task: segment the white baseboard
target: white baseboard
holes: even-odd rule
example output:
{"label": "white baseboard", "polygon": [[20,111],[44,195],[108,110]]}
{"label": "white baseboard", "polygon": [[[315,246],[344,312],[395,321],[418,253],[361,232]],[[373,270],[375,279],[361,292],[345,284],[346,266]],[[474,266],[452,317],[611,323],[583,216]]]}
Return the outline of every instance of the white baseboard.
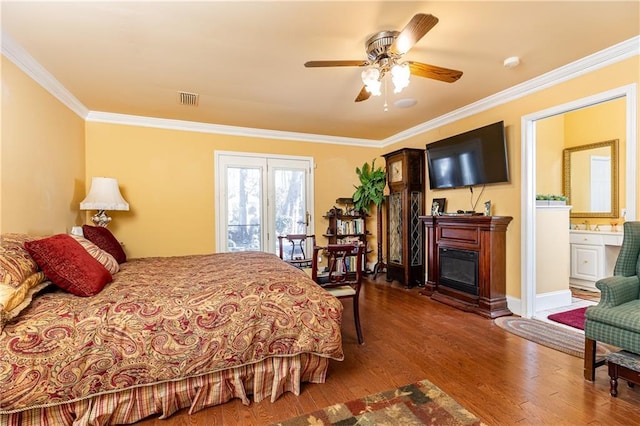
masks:
{"label": "white baseboard", "polygon": [[539,294],[536,295],[536,300],[535,304],[536,312],[548,310],[571,305],[572,298],[571,291],[568,289],[564,290]]}
{"label": "white baseboard", "polygon": [[514,315],[518,315],[521,316],[522,314],[521,303],[521,299],[512,297],[507,295],[506,297],[507,301],[507,305],[509,309]]}
{"label": "white baseboard", "polygon": [[[567,290],[537,294],[535,304],[536,312],[553,309],[560,307],[571,305],[572,300],[571,291],[567,289]],[[522,315],[522,303],[521,299],[506,295],[509,310],[515,315]]]}

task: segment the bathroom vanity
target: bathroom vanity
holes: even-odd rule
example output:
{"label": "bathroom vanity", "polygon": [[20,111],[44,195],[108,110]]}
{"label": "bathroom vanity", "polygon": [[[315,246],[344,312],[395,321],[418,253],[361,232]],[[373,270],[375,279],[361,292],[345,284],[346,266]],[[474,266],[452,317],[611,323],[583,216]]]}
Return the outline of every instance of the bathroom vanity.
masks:
{"label": "bathroom vanity", "polygon": [[572,229],[570,232],[570,285],[587,290],[599,291],[595,286],[596,281],[602,278],[613,275],[613,269],[622,244],[623,236],[622,232],[582,230],[576,230]]}

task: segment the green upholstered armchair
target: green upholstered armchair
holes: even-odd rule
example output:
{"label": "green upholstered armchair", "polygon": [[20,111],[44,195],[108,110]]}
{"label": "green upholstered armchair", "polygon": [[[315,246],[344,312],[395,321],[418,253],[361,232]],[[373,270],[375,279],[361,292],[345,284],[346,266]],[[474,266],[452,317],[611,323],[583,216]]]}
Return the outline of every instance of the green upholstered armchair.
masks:
{"label": "green upholstered armchair", "polygon": [[585,312],[585,344],[584,375],[585,379],[593,381],[595,377],[595,368],[605,363],[603,360],[596,362],[596,342],[601,342],[613,345],[640,355],[640,221],[624,223],[624,236],[622,246],[614,270],[614,276],[601,279],[595,285],[601,292],[601,299],[598,305],[590,307]]}

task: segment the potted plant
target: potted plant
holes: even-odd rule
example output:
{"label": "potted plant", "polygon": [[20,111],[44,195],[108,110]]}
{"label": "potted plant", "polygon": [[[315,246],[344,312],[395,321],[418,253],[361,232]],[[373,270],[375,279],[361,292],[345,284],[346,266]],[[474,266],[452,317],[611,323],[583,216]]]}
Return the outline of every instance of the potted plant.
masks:
{"label": "potted plant", "polygon": [[355,186],[356,190],[353,195],[354,207],[356,211],[361,211],[367,213],[372,203],[379,207],[382,203],[384,199],[383,191],[386,184],[386,174],[385,169],[381,167],[375,168],[375,158],[371,164],[365,162],[361,168],[355,168],[360,182],[360,186]]}
{"label": "potted plant", "polygon": [[374,275],[386,268],[382,255],[382,204],[384,200],[384,190],[386,183],[386,173],[384,168],[381,167],[375,168],[375,158],[370,165],[365,162],[361,168],[355,168],[360,182],[360,186],[355,186],[356,190],[353,195],[354,209],[367,214],[372,203],[376,205],[377,209],[377,214],[376,218],[377,226],[377,262],[373,269]]}
{"label": "potted plant", "polygon": [[536,205],[566,205],[567,198],[565,195],[543,194],[536,194]]}

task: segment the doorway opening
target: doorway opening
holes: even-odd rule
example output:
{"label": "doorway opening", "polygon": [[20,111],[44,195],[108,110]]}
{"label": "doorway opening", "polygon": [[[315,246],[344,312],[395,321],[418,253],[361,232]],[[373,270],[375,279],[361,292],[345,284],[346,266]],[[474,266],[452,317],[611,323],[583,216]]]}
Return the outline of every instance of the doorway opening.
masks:
{"label": "doorway opening", "polygon": [[631,84],[524,116],[521,120],[521,139],[523,143],[521,158],[521,174],[522,182],[521,209],[523,217],[521,233],[522,237],[521,269],[521,297],[520,316],[531,319],[535,314],[536,290],[536,238],[535,219],[536,215],[535,206],[536,184],[536,122],[539,120],[619,98],[625,98],[626,102],[626,174],[625,178],[626,220],[635,220],[636,216],[637,194],[637,140],[638,136],[637,123],[637,84]]}

